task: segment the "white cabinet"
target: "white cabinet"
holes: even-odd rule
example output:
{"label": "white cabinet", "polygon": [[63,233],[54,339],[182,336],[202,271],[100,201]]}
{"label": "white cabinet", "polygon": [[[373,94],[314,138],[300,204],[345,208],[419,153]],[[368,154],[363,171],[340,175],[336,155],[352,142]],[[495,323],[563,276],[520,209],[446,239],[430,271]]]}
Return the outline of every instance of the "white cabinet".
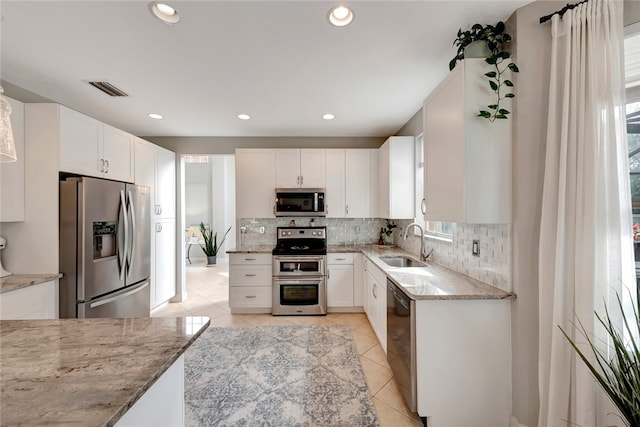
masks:
{"label": "white cabinet", "polygon": [[229,306],[232,313],[271,313],[272,309],[272,258],[271,254],[236,253],[229,256]]}
{"label": "white cabinet", "polygon": [[430,95],[424,102],[423,111],[425,148],[424,153],[426,220],[462,223],[509,223],[511,219],[511,120],[497,120],[492,123],[476,115],[480,109],[493,102],[493,93],[486,83],[485,72],[490,71],[483,59],[466,59],[460,63]]}
{"label": "white cabinet", "polygon": [[328,272],[327,287],[327,306],[329,311],[340,311],[340,308],[347,308],[351,309],[355,306],[354,299],[354,276],[353,253],[329,253],[327,256],[327,268]]}
{"label": "white cabinet", "polygon": [[414,201],[415,197],[415,138],[410,136],[389,137],[379,149],[378,170],[379,215],[383,218],[404,219],[413,219],[415,215]]}
{"label": "white cabinet", "polygon": [[274,218],[276,181],[275,164],[275,149],[236,149],[235,154],[236,190],[236,218]]}
{"label": "white cabinet", "polygon": [[366,218],[371,216],[371,204],[370,200],[371,196],[370,175],[370,154],[369,150],[363,149],[345,149],[345,194],[346,204],[344,217],[351,218]]}
{"label": "white cabinet", "polygon": [[324,149],[276,149],[275,154],[276,188],[325,188],[325,167],[326,161]]}
{"label": "white cabinet", "polygon": [[144,393],[115,424],[116,427],[149,427],[164,426],[181,427],[185,425],[184,376],[184,355],[181,355]]}
{"label": "white cabinet", "polygon": [[175,153],[136,137],[135,144],[135,184],[150,187],[150,206],[153,212],[151,222],[151,275],[150,280],[151,308],[155,308],[176,295],[176,231],[175,208]]}
{"label": "white cabinet", "polygon": [[161,147],[156,147],[156,188],[155,192],[156,198],[155,202],[156,214],[158,218],[175,218],[176,210],[176,180],[175,157],[175,153]]}
{"label": "white cabinet", "polygon": [[54,319],[58,318],[57,302],[57,292],[58,280],[54,280],[2,293],[0,293],[0,320],[48,319]]}
{"label": "white cabinet", "polygon": [[[440,426],[477,426],[481,427],[508,426],[511,413],[511,300],[416,300],[416,339],[417,397],[418,415],[429,418],[429,425]],[[460,391],[464,390],[464,410],[460,410]]]}
{"label": "white cabinet", "polygon": [[345,214],[345,177],[346,173],[345,156],[345,149],[326,149],[326,191],[325,202],[328,218],[344,218]]}
{"label": "white cabinet", "polygon": [[0,222],[7,222],[24,221],[25,217],[25,131],[24,103],[5,97],[11,106],[12,112],[10,117],[17,158],[17,162],[0,163]]}
{"label": "white cabinet", "polygon": [[374,331],[381,345],[386,354],[387,333],[386,310],[386,297],[387,293],[386,288],[386,276],[384,272],[377,267],[369,260],[365,258],[364,263],[364,268],[366,272],[366,294],[365,311]]}
{"label": "white cabinet", "polygon": [[103,145],[104,177],[115,180],[129,182],[134,182],[134,164],[135,136],[106,124],[103,124]]}
{"label": "white cabinet", "polygon": [[153,262],[152,263],[154,271],[151,281],[151,307],[153,308],[165,302],[176,295],[176,224],[175,219],[163,219],[155,221],[154,237],[152,243],[154,246]]}
{"label": "white cabinet", "polygon": [[59,119],[58,135],[60,147],[60,171],[74,173],[82,175],[106,178],[126,182],[134,182],[134,139],[132,135],[65,107],[57,104],[50,104],[52,108],[58,109]]}

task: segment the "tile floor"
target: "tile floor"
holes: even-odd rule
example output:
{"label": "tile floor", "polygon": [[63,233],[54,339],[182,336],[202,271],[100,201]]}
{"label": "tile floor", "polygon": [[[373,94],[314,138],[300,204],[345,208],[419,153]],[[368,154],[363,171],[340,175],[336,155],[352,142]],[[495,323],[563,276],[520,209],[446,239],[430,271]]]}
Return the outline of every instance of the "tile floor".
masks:
{"label": "tile floor", "polygon": [[228,264],[220,263],[213,267],[208,267],[194,260],[193,264],[187,266],[187,300],[180,303],[171,303],[158,308],[152,313],[152,317],[188,316],[192,315],[211,317],[211,326],[238,327],[246,327],[263,325],[347,325],[351,327],[356,346],[367,382],[373,398],[380,422],[382,427],[421,427],[422,423],[416,414],[410,413],[397,387],[395,380],[387,362],[386,357],[365,315],[361,313],[351,313],[331,314],[319,317],[298,317],[294,316],[276,317],[266,314],[231,314],[228,305]]}

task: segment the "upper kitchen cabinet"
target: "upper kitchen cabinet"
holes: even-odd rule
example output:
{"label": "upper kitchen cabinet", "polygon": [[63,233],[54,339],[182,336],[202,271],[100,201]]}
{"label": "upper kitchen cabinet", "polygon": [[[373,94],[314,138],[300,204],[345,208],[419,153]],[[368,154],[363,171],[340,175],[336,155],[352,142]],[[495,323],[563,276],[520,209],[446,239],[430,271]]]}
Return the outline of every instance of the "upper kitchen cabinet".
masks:
{"label": "upper kitchen cabinet", "polygon": [[138,185],[143,185],[151,188],[151,203],[154,214],[154,218],[175,218],[176,214],[176,182],[175,153],[139,138],[135,138],[135,183]]}
{"label": "upper kitchen cabinet", "polygon": [[58,126],[60,150],[60,171],[127,182],[134,182],[134,156],[134,136],[63,106],[55,104],[49,104],[50,108],[58,110],[59,122]]}
{"label": "upper kitchen cabinet", "polygon": [[236,191],[236,218],[265,218],[274,217],[275,203],[276,174],[275,167],[275,149],[237,149],[235,153]]}
{"label": "upper kitchen cabinet", "polygon": [[478,111],[491,104],[495,95],[489,86],[484,73],[490,71],[483,59],[466,59],[458,64],[439,86],[425,100],[423,108],[425,154],[425,219],[431,221],[441,221],[478,224],[487,223],[511,223],[511,120],[498,120],[491,122],[478,116]]}
{"label": "upper kitchen cabinet", "polygon": [[345,213],[344,217],[351,218],[366,218],[371,217],[371,193],[370,170],[370,150],[366,149],[345,149]]}
{"label": "upper kitchen cabinet", "polygon": [[276,188],[325,188],[325,174],[326,154],[324,149],[275,149]]}
{"label": "upper kitchen cabinet", "polygon": [[414,203],[415,195],[415,167],[414,163],[415,151],[415,140],[413,136],[389,137],[379,149],[378,170],[378,190],[379,216],[383,218],[406,219],[413,219],[415,215]]}
{"label": "upper kitchen cabinet", "polygon": [[345,214],[345,177],[346,173],[345,156],[345,149],[327,149],[326,152],[326,184],[325,207],[327,211],[327,217],[332,218],[344,218]]}
{"label": "upper kitchen cabinet", "polygon": [[17,162],[0,163],[0,222],[5,222],[24,221],[25,213],[25,167],[24,104],[11,98],[5,97],[9,102],[11,106],[12,112],[10,117],[17,158]]}

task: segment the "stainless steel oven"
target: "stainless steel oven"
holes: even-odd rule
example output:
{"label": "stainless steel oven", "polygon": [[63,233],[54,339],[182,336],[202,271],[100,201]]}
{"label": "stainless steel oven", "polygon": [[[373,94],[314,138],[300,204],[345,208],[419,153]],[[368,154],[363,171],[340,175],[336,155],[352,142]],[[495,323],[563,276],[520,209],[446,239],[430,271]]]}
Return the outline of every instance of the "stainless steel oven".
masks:
{"label": "stainless steel oven", "polygon": [[273,251],[273,282],[272,315],[325,315],[327,310],[326,299],[326,227],[279,227],[277,245]]}

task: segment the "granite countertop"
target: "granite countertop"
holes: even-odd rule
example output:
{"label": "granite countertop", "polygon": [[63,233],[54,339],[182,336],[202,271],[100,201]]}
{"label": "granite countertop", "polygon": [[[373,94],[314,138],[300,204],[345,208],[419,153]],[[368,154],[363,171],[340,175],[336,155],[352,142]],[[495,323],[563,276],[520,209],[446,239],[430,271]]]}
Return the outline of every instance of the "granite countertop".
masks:
{"label": "granite countertop", "polygon": [[416,300],[449,300],[472,299],[514,299],[516,295],[484,283],[467,276],[431,262],[426,262],[427,267],[413,267],[409,268],[391,267],[379,258],[383,256],[406,256],[417,260],[417,257],[398,247],[389,248],[379,247],[375,245],[362,246],[360,251],[389,277],[403,288],[410,297]]}
{"label": "granite countertop", "polygon": [[238,246],[232,249],[229,249],[225,252],[231,254],[244,253],[260,253],[271,254],[274,248],[275,244],[273,245],[254,245]]}
{"label": "granite countertop", "polygon": [[30,286],[61,278],[63,274],[57,273],[53,273],[49,274],[15,274],[1,278],[0,279],[0,293],[7,292]]}
{"label": "granite countertop", "polygon": [[177,359],[209,325],[209,317],[185,317],[180,318],[69,319],[0,321],[0,341],[2,345],[0,356],[0,426],[31,425],[55,425],[112,426]]}

